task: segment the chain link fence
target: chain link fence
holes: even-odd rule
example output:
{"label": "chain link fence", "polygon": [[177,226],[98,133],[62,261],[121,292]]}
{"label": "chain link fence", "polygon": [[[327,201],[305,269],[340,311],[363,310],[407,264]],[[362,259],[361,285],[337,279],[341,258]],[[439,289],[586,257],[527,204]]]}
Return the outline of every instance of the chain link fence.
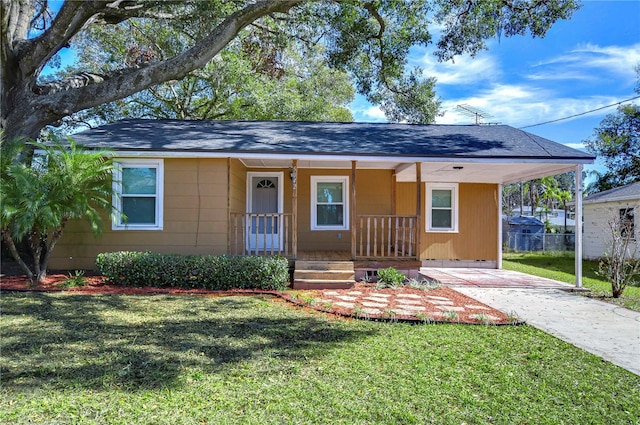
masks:
{"label": "chain link fence", "polygon": [[575,248],[575,234],[571,233],[538,233],[516,232],[503,232],[503,247],[518,251],[573,251]]}

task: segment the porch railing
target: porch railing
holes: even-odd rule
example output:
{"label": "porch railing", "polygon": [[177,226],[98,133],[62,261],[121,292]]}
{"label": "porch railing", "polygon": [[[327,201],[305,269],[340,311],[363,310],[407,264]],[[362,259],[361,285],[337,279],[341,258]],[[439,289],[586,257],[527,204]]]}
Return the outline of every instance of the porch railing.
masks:
{"label": "porch railing", "polygon": [[230,213],[230,224],[229,251],[230,255],[281,255],[287,257],[293,252],[291,236],[292,230],[292,213]]}
{"label": "porch railing", "polygon": [[[293,218],[291,213],[243,213],[235,212],[230,214],[229,241],[229,255],[279,255],[290,257],[294,254],[293,243]],[[374,259],[413,259],[417,258],[418,217],[414,215],[356,215],[356,257]]]}
{"label": "porch railing", "polygon": [[418,217],[415,215],[357,215],[357,221],[356,234],[357,244],[356,255],[360,258],[417,258],[417,241]]}

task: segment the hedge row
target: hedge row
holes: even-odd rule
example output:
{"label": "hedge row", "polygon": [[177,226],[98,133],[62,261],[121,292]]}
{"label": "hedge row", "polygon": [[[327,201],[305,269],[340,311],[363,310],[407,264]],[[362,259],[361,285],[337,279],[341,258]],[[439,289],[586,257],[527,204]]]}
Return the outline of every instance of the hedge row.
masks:
{"label": "hedge row", "polygon": [[99,254],[96,261],[98,269],[108,282],[128,286],[140,286],[196,288],[219,290],[236,289],[258,289],[285,290],[289,282],[288,260],[278,256],[266,257],[248,256],[244,257],[184,255],[121,251],[117,252]]}

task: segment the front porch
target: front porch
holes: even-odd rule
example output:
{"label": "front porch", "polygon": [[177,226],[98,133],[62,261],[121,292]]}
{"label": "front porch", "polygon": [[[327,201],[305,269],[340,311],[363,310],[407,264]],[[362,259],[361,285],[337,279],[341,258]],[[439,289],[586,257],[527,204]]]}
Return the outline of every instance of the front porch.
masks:
{"label": "front porch", "polygon": [[394,267],[410,278],[418,278],[421,264],[419,260],[406,258],[402,259],[351,260],[351,252],[343,251],[301,251],[296,260],[289,260],[293,275],[293,289],[325,289],[330,288],[337,289],[352,288],[355,282],[366,280],[370,281],[375,279],[377,270],[390,267]]}
{"label": "front porch", "polygon": [[369,260],[408,261],[418,259],[418,215],[357,215],[355,223],[351,231],[351,251],[324,250],[302,251],[298,249],[297,225],[293,213],[244,213],[236,212],[230,214],[229,255],[279,255],[292,260],[335,261],[365,261]]}

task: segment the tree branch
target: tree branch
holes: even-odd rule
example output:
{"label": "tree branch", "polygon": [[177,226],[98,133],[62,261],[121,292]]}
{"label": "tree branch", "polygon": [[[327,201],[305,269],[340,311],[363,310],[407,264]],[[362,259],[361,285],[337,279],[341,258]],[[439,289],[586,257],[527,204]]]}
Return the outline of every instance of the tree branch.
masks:
{"label": "tree branch", "polygon": [[29,267],[24,261],[21,257],[15,245],[15,243],[8,230],[2,230],[2,238],[4,239],[8,246],[11,254],[14,259],[19,265],[25,273],[31,282],[33,279],[33,273]]}
{"label": "tree branch", "polygon": [[377,35],[373,36],[375,38],[381,40],[385,31],[386,27],[385,22],[383,18],[378,11],[374,4],[369,2],[364,5],[364,8],[375,18],[379,25],[379,31]]}
{"label": "tree branch", "polygon": [[83,28],[97,12],[106,5],[107,1],[87,1],[79,2],[67,1],[62,6],[51,26],[39,36],[31,39],[26,39],[26,32],[15,47],[14,54],[19,62],[19,69],[24,79],[31,76],[29,86],[33,88],[38,75],[47,62],[61,49],[68,44],[69,40]]}
{"label": "tree branch", "polygon": [[34,99],[37,104],[36,111],[42,108],[60,118],[71,113],[125,97],[155,85],[172,79],[179,80],[192,71],[203,67],[231,41],[243,27],[264,16],[277,12],[285,12],[303,0],[262,0],[251,4],[231,15],[216,27],[212,33],[196,45],[175,57],[141,67],[122,70],[110,75],[85,74],[42,86],[40,91],[47,95]]}
{"label": "tree branch", "polygon": [[[30,87],[33,88],[37,77],[48,61],[64,47],[69,45],[70,39],[90,23],[100,23],[115,24],[133,17],[141,17],[172,18],[172,14],[150,13],[147,9],[156,3],[142,0],[130,1],[124,1],[120,0],[113,2],[101,0],[65,1],[49,28],[36,38],[26,39],[26,30],[16,48],[15,53],[20,62],[20,69],[23,77],[32,76]],[[164,4],[175,3],[181,3],[176,1],[168,2]]]}

